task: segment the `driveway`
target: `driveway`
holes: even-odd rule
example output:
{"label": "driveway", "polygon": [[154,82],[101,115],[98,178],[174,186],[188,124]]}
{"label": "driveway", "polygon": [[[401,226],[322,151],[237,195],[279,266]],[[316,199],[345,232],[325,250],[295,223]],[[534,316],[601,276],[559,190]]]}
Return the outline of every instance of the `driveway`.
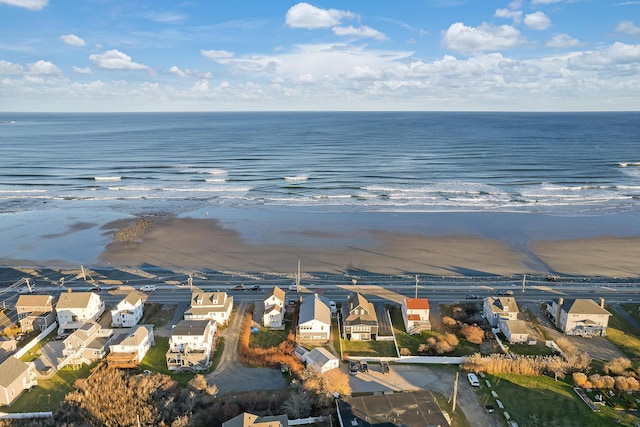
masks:
{"label": "driveway", "polygon": [[[392,365],[389,374],[381,374],[378,365],[370,364],[370,368],[368,373],[359,372],[356,376],[350,376],[350,383],[353,393],[372,392],[405,391],[432,390],[441,394],[448,398],[452,396],[455,379],[455,369],[447,366],[441,367],[436,367],[424,365],[404,365],[396,364]],[[499,414],[486,414],[477,397],[476,390],[469,385],[465,376],[461,374],[458,386],[457,405],[472,426],[493,427],[499,427],[503,425]],[[340,368],[348,374],[346,364]]]}
{"label": "driveway", "polygon": [[286,387],[286,382],[280,371],[270,368],[256,368],[248,367],[239,362],[238,355],[238,342],[244,314],[247,308],[247,302],[240,302],[229,326],[222,330],[220,335],[224,340],[224,348],[219,364],[213,372],[206,375],[206,382],[216,384],[220,394],[257,390],[271,390],[280,389]]}

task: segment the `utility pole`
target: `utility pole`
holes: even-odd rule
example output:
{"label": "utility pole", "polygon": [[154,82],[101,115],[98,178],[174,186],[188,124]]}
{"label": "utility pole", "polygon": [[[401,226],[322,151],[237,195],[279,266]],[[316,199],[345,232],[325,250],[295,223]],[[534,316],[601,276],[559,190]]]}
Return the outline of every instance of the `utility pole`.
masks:
{"label": "utility pole", "polygon": [[191,290],[193,290],[193,281],[192,276],[193,275],[189,274],[188,281],[188,285]]}
{"label": "utility pole", "polygon": [[298,292],[299,292],[300,282],[300,260],[298,260],[298,268],[296,278],[296,287]]}
{"label": "utility pole", "polygon": [[419,279],[417,274],[416,273],[415,280],[415,297],[417,300],[418,296],[418,287]]}
{"label": "utility pole", "polygon": [[526,279],[526,275],[527,274],[523,275],[522,288],[522,293],[525,293],[525,287]]}
{"label": "utility pole", "polygon": [[31,285],[30,280],[31,279],[27,278],[25,280],[27,288],[29,293],[32,293],[33,291]]}
{"label": "utility pole", "polygon": [[456,378],[454,384],[453,398],[452,409],[452,413],[455,413],[456,407],[457,396],[458,382],[459,376],[459,372],[456,372]]}
{"label": "utility pole", "polygon": [[83,265],[81,265],[81,275],[82,279],[86,281],[86,276],[85,271],[83,267]]}

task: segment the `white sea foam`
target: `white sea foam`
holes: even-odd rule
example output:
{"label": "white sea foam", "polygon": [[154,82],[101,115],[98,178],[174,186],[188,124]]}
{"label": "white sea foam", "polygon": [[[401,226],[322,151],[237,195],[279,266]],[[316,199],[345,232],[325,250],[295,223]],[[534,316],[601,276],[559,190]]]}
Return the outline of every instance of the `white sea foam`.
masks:
{"label": "white sea foam", "polygon": [[309,178],[309,176],[304,174],[300,175],[294,176],[285,176],[284,179],[286,181],[307,181]]}
{"label": "white sea foam", "polygon": [[96,181],[121,181],[122,178],[119,176],[97,176],[93,178]]}

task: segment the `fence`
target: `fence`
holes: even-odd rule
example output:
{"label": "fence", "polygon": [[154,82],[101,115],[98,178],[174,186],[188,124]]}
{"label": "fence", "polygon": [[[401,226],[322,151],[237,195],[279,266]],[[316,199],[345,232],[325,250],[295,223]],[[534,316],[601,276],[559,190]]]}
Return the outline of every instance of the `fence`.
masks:
{"label": "fence", "polygon": [[288,425],[290,426],[299,425],[314,424],[314,423],[326,421],[329,418],[325,416],[320,416],[322,417],[311,417],[303,419],[288,420]]}
{"label": "fence", "polygon": [[26,354],[30,350],[39,342],[41,341],[53,331],[57,328],[57,322],[53,322],[53,324],[48,327],[43,331],[36,337],[15,353],[16,358],[20,358]]}
{"label": "fence", "polygon": [[52,418],[53,416],[52,412],[42,412],[20,413],[4,413],[0,412],[0,419],[23,419],[46,418]]}

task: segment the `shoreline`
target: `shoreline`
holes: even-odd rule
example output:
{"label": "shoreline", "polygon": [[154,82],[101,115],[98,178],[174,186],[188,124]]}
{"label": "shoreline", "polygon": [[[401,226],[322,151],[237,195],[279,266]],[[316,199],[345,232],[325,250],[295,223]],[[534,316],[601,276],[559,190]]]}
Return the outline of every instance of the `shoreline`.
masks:
{"label": "shoreline", "polygon": [[[96,269],[136,269],[152,271],[198,271],[246,273],[292,277],[300,259],[303,272],[341,277],[411,276],[417,274],[427,277],[511,277],[525,274],[542,277],[550,275],[573,277],[640,278],[640,239],[632,226],[624,226],[609,217],[570,218],[489,213],[450,215],[430,215],[346,213],[342,214],[309,212],[243,211],[223,212],[191,212],[186,216],[157,213],[134,216],[105,212],[90,218],[87,213],[71,215],[59,212],[32,229],[28,223],[22,228],[0,229],[0,237],[7,241],[8,231],[16,231],[23,236],[19,247],[38,256],[18,257],[0,253],[0,270],[29,266],[36,269],[85,267]],[[611,231],[610,235],[596,235],[595,231]],[[93,254],[90,261],[76,254]],[[24,228],[36,233],[25,237]],[[591,233],[577,238],[586,229]],[[606,223],[614,223],[615,227],[608,228]]]}

